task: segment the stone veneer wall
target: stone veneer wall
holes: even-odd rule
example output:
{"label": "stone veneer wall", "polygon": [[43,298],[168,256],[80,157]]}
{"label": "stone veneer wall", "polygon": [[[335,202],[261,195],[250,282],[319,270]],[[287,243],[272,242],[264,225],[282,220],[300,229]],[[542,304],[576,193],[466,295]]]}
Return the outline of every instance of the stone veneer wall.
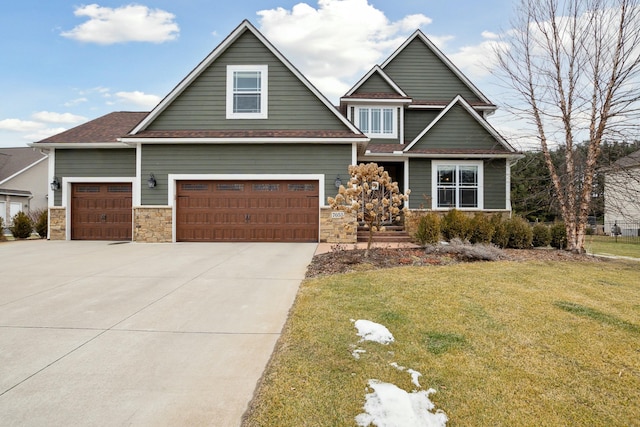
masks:
{"label": "stone veneer wall", "polygon": [[66,208],[62,207],[49,207],[49,240],[66,240]]}
{"label": "stone veneer wall", "polygon": [[[357,225],[355,215],[344,212],[338,211],[328,208],[321,208],[320,221],[320,242],[333,243],[340,243],[351,244],[357,242]],[[331,217],[334,212],[340,217],[337,218]]]}
{"label": "stone veneer wall", "polygon": [[133,239],[135,242],[160,243],[172,242],[172,207],[136,207],[134,210],[134,234]]}

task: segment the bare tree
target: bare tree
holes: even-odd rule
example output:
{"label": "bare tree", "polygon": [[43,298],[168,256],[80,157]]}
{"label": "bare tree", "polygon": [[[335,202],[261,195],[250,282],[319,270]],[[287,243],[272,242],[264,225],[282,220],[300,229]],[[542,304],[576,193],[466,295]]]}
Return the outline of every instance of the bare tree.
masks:
{"label": "bare tree", "polygon": [[[506,82],[517,94],[517,101],[509,109],[533,125],[555,188],[562,217],[565,222],[569,249],[575,252],[583,252],[594,176],[601,143],[607,139],[623,140],[633,133],[637,135],[640,92],[640,0],[521,0],[513,29],[505,36],[506,48],[497,49],[500,72]],[[556,167],[551,156],[552,148],[563,145],[565,155],[560,168]],[[576,156],[576,145],[586,140],[586,157]]]}
{"label": "bare tree", "polygon": [[397,182],[392,181],[387,171],[375,163],[362,163],[358,165],[351,165],[348,169],[350,177],[346,187],[341,185],[335,198],[328,197],[328,204],[334,209],[355,213],[358,221],[363,223],[368,227],[369,233],[367,248],[364,256],[367,257],[372,244],[374,231],[382,230],[385,223],[400,219],[401,206],[408,199],[409,191],[405,194],[400,192]]}

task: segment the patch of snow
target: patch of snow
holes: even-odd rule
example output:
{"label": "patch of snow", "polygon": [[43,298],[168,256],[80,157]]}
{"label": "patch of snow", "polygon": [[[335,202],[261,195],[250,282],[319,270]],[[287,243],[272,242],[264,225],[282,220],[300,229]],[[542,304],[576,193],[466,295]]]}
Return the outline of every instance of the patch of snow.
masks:
{"label": "patch of snow", "polygon": [[396,362],[391,362],[390,365],[401,371],[405,371],[410,374],[412,378],[412,382],[416,387],[421,388],[421,386],[419,383],[418,378],[423,375],[419,372],[409,368],[409,369],[403,366],[398,365]]}
{"label": "patch of snow", "polygon": [[352,355],[356,360],[360,359],[360,354],[362,354],[366,353],[366,350],[362,349],[354,349],[352,353]]}
{"label": "patch of snow", "polygon": [[355,327],[358,331],[357,335],[361,337],[361,341],[372,341],[387,345],[394,341],[394,338],[390,331],[384,326],[380,324],[367,320],[356,320],[354,324]]}
{"label": "patch of snow", "polygon": [[444,427],[449,419],[441,409],[431,413],[435,406],[429,399],[429,395],[436,392],[432,389],[424,391],[409,393],[392,384],[372,379],[368,384],[374,391],[365,396],[364,413],[359,414],[355,419],[358,426],[365,427],[371,424],[380,427]]}

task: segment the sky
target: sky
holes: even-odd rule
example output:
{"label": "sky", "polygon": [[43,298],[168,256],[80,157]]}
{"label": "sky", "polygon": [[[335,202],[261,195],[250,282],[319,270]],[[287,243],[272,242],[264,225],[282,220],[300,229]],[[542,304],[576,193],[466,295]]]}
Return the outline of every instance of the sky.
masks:
{"label": "sky", "polygon": [[[121,1],[101,0],[95,3],[60,0],[23,0],[4,3],[0,16],[0,147],[21,147],[114,111],[149,111],[165,96],[246,18],[253,23],[328,99],[334,103],[373,66],[381,63],[416,29],[422,30],[490,100],[499,105],[502,89],[491,72],[491,52],[501,33],[507,30],[516,0],[455,1],[445,0],[238,0],[229,2],[208,0],[155,0]],[[498,112],[490,121],[500,130],[508,131],[508,120]]]}

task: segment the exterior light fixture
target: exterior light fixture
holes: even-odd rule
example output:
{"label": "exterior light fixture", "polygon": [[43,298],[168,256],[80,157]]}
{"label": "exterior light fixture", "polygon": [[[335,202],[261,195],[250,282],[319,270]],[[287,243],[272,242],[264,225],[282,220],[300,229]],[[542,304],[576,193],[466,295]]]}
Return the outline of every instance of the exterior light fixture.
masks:
{"label": "exterior light fixture", "polygon": [[336,188],[340,188],[340,187],[342,184],[342,182],[339,176],[339,175],[335,178],[334,184]]}
{"label": "exterior light fixture", "polygon": [[51,190],[56,191],[57,191],[61,188],[61,184],[58,178],[58,177],[53,176],[53,180],[50,184],[50,186]]}
{"label": "exterior light fixture", "polygon": [[153,173],[150,173],[150,177],[148,178],[147,183],[149,188],[155,188],[157,184],[157,182],[155,178]]}

